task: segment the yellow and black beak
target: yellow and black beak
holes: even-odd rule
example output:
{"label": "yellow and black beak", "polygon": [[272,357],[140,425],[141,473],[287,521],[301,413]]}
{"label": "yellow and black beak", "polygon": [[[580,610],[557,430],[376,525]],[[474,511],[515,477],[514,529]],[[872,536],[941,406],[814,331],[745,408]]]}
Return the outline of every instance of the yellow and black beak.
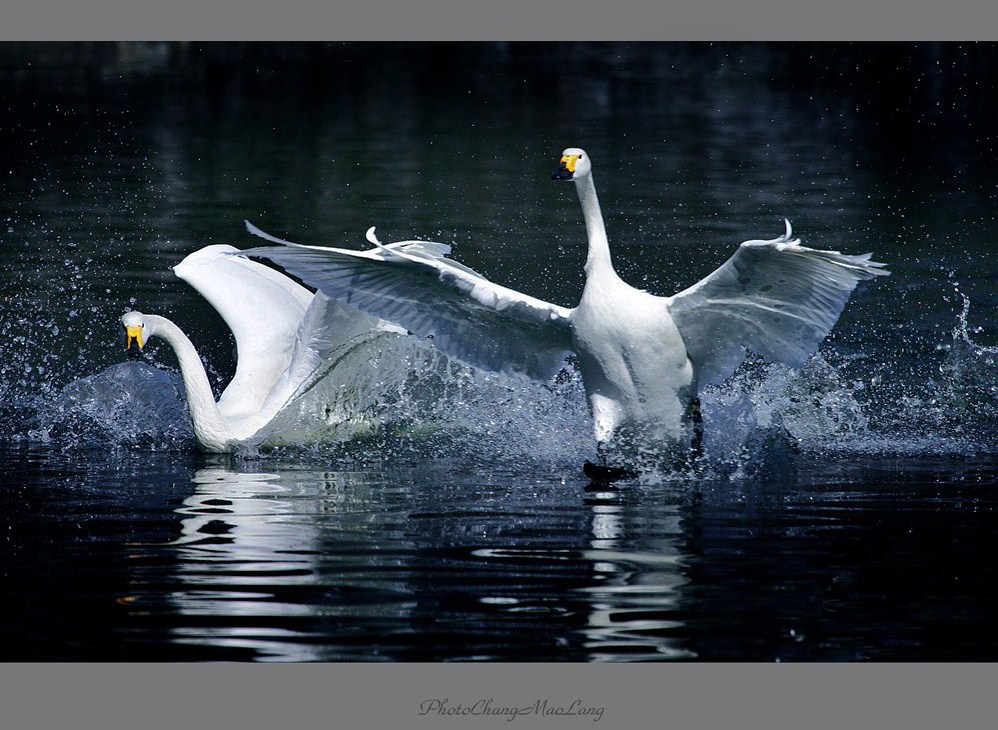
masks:
{"label": "yellow and black beak", "polygon": [[573,178],[576,165],[579,159],[579,155],[566,155],[561,158],[559,170],[552,174],[552,180],[568,180]]}
{"label": "yellow and black beak", "polygon": [[124,329],[124,335],[125,349],[130,353],[140,353],[144,345],[142,327],[136,326],[123,325]]}

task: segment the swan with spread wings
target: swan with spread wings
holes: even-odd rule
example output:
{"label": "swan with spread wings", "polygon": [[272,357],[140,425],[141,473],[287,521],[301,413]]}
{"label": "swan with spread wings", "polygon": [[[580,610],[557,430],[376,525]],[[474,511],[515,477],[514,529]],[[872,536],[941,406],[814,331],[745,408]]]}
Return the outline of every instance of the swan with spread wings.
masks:
{"label": "swan with spread wings", "polygon": [[868,254],[850,255],[804,247],[793,236],[788,220],[784,234],[776,239],[745,241],[725,263],[701,281],[670,297],[660,297],[628,285],[615,272],[593,178],[591,159],[583,149],[564,149],[554,179],[573,181],[581,203],[588,240],[584,291],[576,308],[558,306],[496,284],[446,256],[445,246],[417,249],[381,245],[370,228],[368,238],[377,248],[365,251],[294,244],[269,235],[246,221],[249,232],[279,245],[242,251],[242,255],[267,258],[332,298],[402,326],[418,336],[427,337],[443,352],[475,367],[545,379],[554,376],[570,353],[576,356],[592,416],[599,454],[615,438],[624,434],[642,444],[666,444],[686,450],[696,435],[699,413],[698,388],[728,378],[750,350],[770,360],[797,367],[804,363],[832,328],[858,281],[889,273]]}

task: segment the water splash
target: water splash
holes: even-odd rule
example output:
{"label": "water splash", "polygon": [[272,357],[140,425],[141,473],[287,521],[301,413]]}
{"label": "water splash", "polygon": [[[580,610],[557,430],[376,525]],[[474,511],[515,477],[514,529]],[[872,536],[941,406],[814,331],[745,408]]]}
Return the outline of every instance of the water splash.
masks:
{"label": "water splash", "polygon": [[[957,326],[952,333],[952,342],[942,347],[948,353],[939,369],[941,378],[932,403],[932,414],[937,423],[961,431],[968,429],[975,431],[993,425],[998,416],[998,347],[989,347],[977,344],[971,337],[971,329],[967,323],[972,301],[965,295],[958,292],[963,302]],[[978,327],[975,332],[983,331]]]}
{"label": "water splash", "polygon": [[193,434],[186,408],[182,382],[178,374],[165,371],[143,362],[126,362],[112,366],[101,373],[71,382],[61,390],[39,395],[25,435],[26,440],[58,445],[62,448],[142,448],[152,450],[188,450],[193,444]]}
{"label": "water splash", "polygon": [[836,446],[861,453],[906,456],[973,456],[993,451],[998,445],[998,370],[995,365],[998,348],[978,344],[971,335],[984,331],[968,325],[971,301],[954,282],[955,292],[963,304],[948,339],[931,347],[922,346],[916,349],[915,363],[917,367],[905,375],[895,375],[900,369],[886,368],[884,376],[874,376],[864,393],[870,426],[863,438],[847,440]]}
{"label": "water splash", "polygon": [[275,421],[266,445],[283,446],[310,444],[312,451],[335,449],[340,457],[364,461],[461,455],[470,463],[497,463],[528,459],[537,462],[578,462],[590,449],[592,424],[585,406],[580,378],[574,372],[564,371],[550,384],[480,371],[455,362],[416,337],[383,337],[347,354],[307,393],[284,410]]}
{"label": "water splash", "polygon": [[[591,425],[579,374],[569,367],[549,384],[477,371],[450,360],[416,338],[395,336],[375,339],[344,353],[305,393],[281,413],[245,456],[276,458],[291,454],[374,463],[395,460],[458,459],[468,467],[510,465],[569,468],[594,455]],[[966,296],[937,372],[920,382],[885,384],[853,377],[849,359],[832,352],[816,355],[798,370],[751,359],[726,382],[702,392],[707,471],[732,476],[751,474],[768,464],[779,467],[798,458],[835,459],[846,454],[881,455],[971,453],[994,447],[998,409],[997,348],[976,344],[968,320],[971,302]],[[192,450],[196,447],[178,374],[141,362],[128,362],[58,388],[37,368],[33,377],[2,381],[4,404],[6,437],[72,448],[135,448]],[[703,476],[703,464],[698,469],[671,473],[660,478],[688,480]]]}

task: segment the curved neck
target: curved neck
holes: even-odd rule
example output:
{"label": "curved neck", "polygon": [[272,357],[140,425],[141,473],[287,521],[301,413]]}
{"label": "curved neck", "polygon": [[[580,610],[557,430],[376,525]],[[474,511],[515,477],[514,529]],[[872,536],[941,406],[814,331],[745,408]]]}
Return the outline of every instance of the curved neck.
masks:
{"label": "curved neck", "polygon": [[588,254],[585,266],[586,275],[590,276],[602,272],[613,272],[608,241],[592,175],[590,174],[575,180],[576,188],[583,211],[588,241]]}
{"label": "curved neck", "polygon": [[212,450],[227,450],[227,445],[233,439],[230,426],[220,412],[214,398],[204,366],[193,344],[178,326],[166,318],[154,315],[145,315],[146,323],[149,328],[148,335],[160,337],[172,347],[178,360],[187,394],[188,406],[196,435],[204,446]]}

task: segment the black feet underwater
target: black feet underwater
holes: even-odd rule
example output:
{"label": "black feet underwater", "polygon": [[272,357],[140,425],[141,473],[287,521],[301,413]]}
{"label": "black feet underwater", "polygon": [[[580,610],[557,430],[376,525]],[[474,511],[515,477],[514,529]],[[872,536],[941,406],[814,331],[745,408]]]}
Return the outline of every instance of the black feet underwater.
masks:
{"label": "black feet underwater", "polygon": [[583,467],[584,474],[596,485],[608,485],[615,481],[637,477],[639,472],[625,468],[617,467],[611,467],[586,461]]}
{"label": "black feet underwater", "polygon": [[[592,481],[590,487],[610,487],[613,482],[638,477],[640,472],[628,468],[607,466],[602,443],[597,448],[601,464],[585,461],[583,468],[584,475]],[[703,456],[703,421],[700,402],[698,398],[694,398],[689,402],[686,412],[686,419],[692,426],[693,433],[690,448],[690,456],[695,463]]]}
{"label": "black feet underwater", "polygon": [[695,460],[703,456],[703,420],[701,408],[701,404],[699,398],[693,398],[687,406],[686,415],[688,422],[692,424],[693,435],[691,446],[691,454]]}

